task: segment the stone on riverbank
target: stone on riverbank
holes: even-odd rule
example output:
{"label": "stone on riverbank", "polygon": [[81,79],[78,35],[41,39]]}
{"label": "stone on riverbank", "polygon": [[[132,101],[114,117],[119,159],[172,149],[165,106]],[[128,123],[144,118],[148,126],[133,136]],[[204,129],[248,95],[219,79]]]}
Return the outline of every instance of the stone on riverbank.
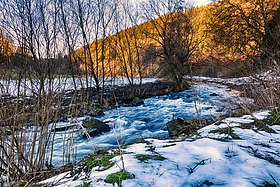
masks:
{"label": "stone on riverbank", "polygon": [[178,119],[173,119],[166,124],[168,131],[170,137],[177,137],[182,135],[189,136],[190,136],[197,133],[197,130],[202,127],[205,126],[211,122],[205,121],[198,121],[200,120],[190,121],[184,120],[180,118],[176,118]]}

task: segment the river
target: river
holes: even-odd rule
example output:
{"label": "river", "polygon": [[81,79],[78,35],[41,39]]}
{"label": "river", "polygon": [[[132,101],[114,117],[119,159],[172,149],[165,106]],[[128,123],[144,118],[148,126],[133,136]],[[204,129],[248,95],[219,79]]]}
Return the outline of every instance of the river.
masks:
{"label": "river", "polygon": [[54,164],[60,165],[62,163],[63,155],[65,152],[65,143],[72,144],[70,152],[74,152],[76,156],[75,159],[80,159],[91,153],[96,149],[102,149],[116,147],[118,140],[121,144],[125,144],[133,142],[141,138],[168,138],[168,133],[166,123],[174,117],[178,117],[186,119],[193,119],[199,117],[202,119],[211,119],[216,120],[223,115],[229,115],[231,111],[239,108],[239,102],[247,102],[244,98],[240,97],[240,93],[237,91],[229,89],[228,87],[217,84],[195,84],[190,89],[183,91],[162,96],[158,96],[145,99],[143,105],[134,107],[121,107],[106,111],[104,116],[97,118],[100,120],[104,121],[111,127],[111,131],[107,133],[88,139],[82,137],[79,127],[87,116],[82,117],[75,120],[70,120],[68,123],[62,122],[57,123],[57,127],[76,124],[78,128],[62,132],[57,132],[55,136],[54,148],[54,152],[53,156],[54,160]]}

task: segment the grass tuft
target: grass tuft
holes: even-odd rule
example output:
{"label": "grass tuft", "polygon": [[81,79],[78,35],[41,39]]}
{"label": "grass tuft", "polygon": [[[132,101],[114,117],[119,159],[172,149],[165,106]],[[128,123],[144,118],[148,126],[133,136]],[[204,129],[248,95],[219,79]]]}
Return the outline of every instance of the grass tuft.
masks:
{"label": "grass tuft", "polygon": [[210,131],[209,133],[212,133],[225,134],[229,135],[232,139],[241,139],[238,135],[234,133],[234,130],[230,127],[224,127],[226,128],[221,128],[215,129]]}
{"label": "grass tuft", "polygon": [[166,159],[166,158],[160,155],[156,154],[137,154],[136,153],[135,158],[142,162],[147,163],[149,159],[150,160],[157,160],[162,161]]}
{"label": "grass tuft", "polygon": [[105,181],[106,183],[110,183],[114,185],[117,184],[119,186],[121,186],[122,182],[123,181],[129,179],[135,178],[135,175],[130,173],[129,172],[124,170],[125,171],[122,171],[110,174],[106,177]]}
{"label": "grass tuft", "polygon": [[267,123],[270,125],[280,124],[280,112],[273,112],[271,116],[271,118],[270,116],[267,120]]}
{"label": "grass tuft", "polygon": [[137,139],[135,143],[138,143],[136,144],[141,143],[146,143],[145,139]]}
{"label": "grass tuft", "polygon": [[258,130],[267,132],[268,133],[276,133],[276,131],[275,131],[266,125],[266,124],[259,121],[256,121],[251,124],[254,125]]}
{"label": "grass tuft", "polygon": [[76,186],[79,187],[91,187],[91,182],[84,182],[83,184]]}
{"label": "grass tuft", "polygon": [[85,166],[87,166],[90,170],[95,167],[99,166],[99,169],[97,170],[101,171],[106,170],[113,166],[115,164],[110,160],[113,158],[118,155],[115,153],[108,153],[108,151],[105,151],[101,153],[93,156],[90,158],[84,161]]}

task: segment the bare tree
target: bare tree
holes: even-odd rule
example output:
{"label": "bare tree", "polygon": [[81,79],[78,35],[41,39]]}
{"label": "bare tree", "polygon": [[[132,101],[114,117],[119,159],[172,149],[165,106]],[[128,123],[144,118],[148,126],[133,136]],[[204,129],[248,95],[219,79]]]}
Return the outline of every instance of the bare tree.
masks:
{"label": "bare tree", "polygon": [[144,32],[148,35],[147,36],[156,42],[158,48],[157,51],[157,55],[160,60],[160,72],[162,76],[167,78],[175,82],[180,89],[182,89],[185,87],[185,83],[183,77],[188,71],[190,67],[191,59],[198,45],[198,41],[195,40],[194,33],[190,19],[191,11],[187,12],[189,13],[184,12],[186,6],[184,1],[165,1],[163,0],[159,1],[155,1],[151,0],[146,4],[141,5],[147,20],[151,20],[150,25]]}
{"label": "bare tree", "polygon": [[[54,142],[51,136],[55,134],[50,130],[53,129],[59,116],[60,110],[61,99],[63,92],[64,82],[57,78],[55,69],[59,69],[55,59],[58,52],[60,31],[58,24],[58,1],[49,0],[45,1],[24,0],[20,1],[15,0],[7,1],[5,0],[0,2],[1,12],[3,19],[1,23],[5,26],[7,32],[12,38],[17,49],[15,54],[11,58],[12,64],[11,68],[18,77],[13,77],[5,82],[5,86],[1,87],[1,102],[0,114],[1,128],[0,151],[1,157],[0,162],[10,180],[15,183],[20,180],[28,180],[37,175],[36,172],[45,168],[46,162],[51,163],[49,156],[52,152],[51,148]],[[2,94],[6,94],[6,97],[2,97]],[[2,91],[7,89],[7,93]]]}
{"label": "bare tree", "polygon": [[269,21],[275,10],[279,6],[279,2],[274,0],[254,0],[250,1],[245,4],[241,3],[241,1],[235,1],[228,0],[219,2],[213,7],[214,15],[214,19],[212,25],[212,31],[214,34],[214,41],[224,50],[230,51],[231,55],[237,54],[244,55],[252,59],[257,56],[261,53],[261,47],[263,40],[269,32]]}
{"label": "bare tree", "polygon": [[[231,58],[237,58],[238,64],[244,59],[252,64],[250,69],[243,68],[239,70],[248,74],[248,72],[257,80],[258,86],[252,86],[250,93],[251,95],[255,95],[257,99],[257,103],[264,108],[273,108],[278,105],[278,101],[280,96],[279,81],[269,78],[270,79],[265,79],[255,76],[257,72],[261,72],[269,70],[273,76],[279,74],[279,42],[277,38],[279,37],[279,1],[273,0],[254,0],[243,3],[240,1],[225,0],[217,3],[213,8],[216,12],[214,14],[214,21],[212,26],[212,30],[215,42],[220,50]],[[259,97],[260,88],[265,94],[261,97]]]}

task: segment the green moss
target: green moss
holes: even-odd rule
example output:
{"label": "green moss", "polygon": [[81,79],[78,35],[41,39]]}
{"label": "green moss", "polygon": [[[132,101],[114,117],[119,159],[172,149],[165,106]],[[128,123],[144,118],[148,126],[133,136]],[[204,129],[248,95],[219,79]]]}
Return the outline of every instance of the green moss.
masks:
{"label": "green moss", "polygon": [[125,149],[129,148],[128,147],[128,145],[124,145],[120,148]]}
{"label": "green moss", "polygon": [[106,183],[117,184],[119,186],[121,186],[123,180],[132,179],[130,178],[135,178],[135,176],[127,171],[122,171],[114,173],[108,175],[105,180]]}
{"label": "green moss", "polygon": [[85,166],[86,166],[90,169],[95,168],[93,167],[99,166],[101,169],[98,170],[106,170],[113,166],[115,164],[110,160],[116,156],[118,155],[115,153],[110,154],[106,151],[107,152],[104,152],[97,154],[90,158],[84,161]]}
{"label": "green moss", "polygon": [[143,139],[137,139],[135,143],[145,143],[147,142]]}
{"label": "green moss", "polygon": [[157,160],[162,161],[166,159],[166,158],[160,155],[154,154],[137,154],[136,153],[135,158],[142,162],[147,163],[149,159],[150,160]]}
{"label": "green moss", "polygon": [[133,102],[139,101],[141,99],[139,97],[135,97],[134,99],[133,97]]}
{"label": "green moss", "polygon": [[91,182],[84,182],[84,183],[76,187],[90,187],[91,186]]}
{"label": "green moss", "polygon": [[187,129],[183,129],[178,132],[178,136],[181,136],[185,134],[186,130]]}
{"label": "green moss", "polygon": [[241,139],[237,134],[233,133],[230,134],[230,135],[232,139]]}
{"label": "green moss", "polygon": [[221,128],[215,129],[210,131],[209,133],[213,133],[224,134],[229,134],[234,131],[231,129],[233,128],[227,127],[223,128]]}

